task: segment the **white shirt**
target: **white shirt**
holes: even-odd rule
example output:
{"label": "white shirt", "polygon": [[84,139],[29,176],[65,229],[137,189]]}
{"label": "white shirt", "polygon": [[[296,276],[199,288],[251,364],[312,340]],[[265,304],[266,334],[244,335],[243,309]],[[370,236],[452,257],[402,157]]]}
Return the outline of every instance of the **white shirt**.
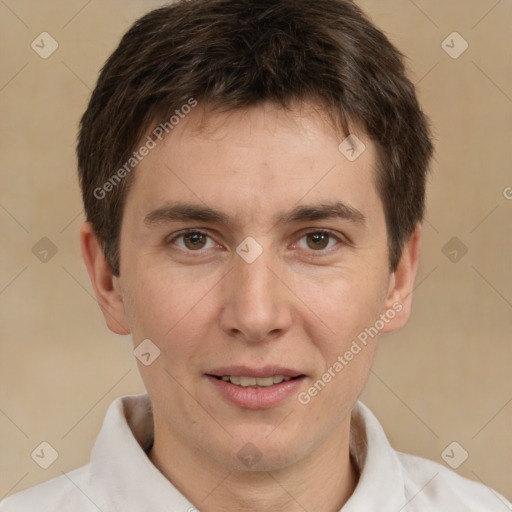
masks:
{"label": "white shirt", "polygon": [[[0,504],[0,512],[197,512],[197,510],[163,474],[152,464],[146,453],[152,444],[153,434],[153,422],[148,394],[118,397],[108,409],[102,428],[93,448],[89,464],[6,498]],[[351,440],[351,453],[359,469],[360,477],[355,491],[340,512],[504,512],[512,510],[512,505],[504,498],[482,484],[465,479],[441,465],[421,458],[396,452],[390,445],[378,421],[367,407],[358,402],[352,413]]]}

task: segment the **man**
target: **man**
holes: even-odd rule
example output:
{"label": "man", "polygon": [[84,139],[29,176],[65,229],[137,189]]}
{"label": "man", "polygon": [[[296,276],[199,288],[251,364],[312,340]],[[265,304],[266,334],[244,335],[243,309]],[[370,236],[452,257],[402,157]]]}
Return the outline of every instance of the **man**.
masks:
{"label": "man", "polygon": [[81,123],[77,154],[87,221],[80,232],[84,260],[109,329],[119,334],[131,334],[147,394],[120,398],[111,405],[88,465],[4,500],[1,511],[239,511],[500,511],[509,506],[505,499],[435,463],[393,451],[374,415],[358,401],[370,370],[379,334],[398,330],[408,320],[419,257],[426,177],[432,150],[428,126],[397,51],[350,0],[192,0],[153,11],[134,24],[105,65]]}

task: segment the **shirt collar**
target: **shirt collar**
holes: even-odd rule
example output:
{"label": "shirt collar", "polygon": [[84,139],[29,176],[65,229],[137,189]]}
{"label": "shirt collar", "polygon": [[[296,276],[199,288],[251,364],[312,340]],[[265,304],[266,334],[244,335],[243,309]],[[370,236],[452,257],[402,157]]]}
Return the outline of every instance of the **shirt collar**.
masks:
{"label": "shirt collar", "polygon": [[401,464],[394,450],[391,446],[379,422],[370,410],[362,402],[357,402],[352,412],[351,421],[350,453],[359,470],[359,480],[355,490],[340,512],[359,512],[363,510],[378,510],[382,512],[396,512],[403,509],[406,502],[405,491],[405,482]]}
{"label": "shirt collar", "polygon": [[102,496],[117,510],[124,512],[153,512],[157,510],[161,512],[189,512],[196,509],[164,476],[151,462],[146,452],[150,447],[153,440],[153,420],[149,395],[144,394],[121,397],[115,400],[108,409],[102,428],[94,446],[91,456],[91,471],[98,479],[108,497]]}
{"label": "shirt collar", "polygon": [[[103,489],[97,489],[103,503],[108,503],[117,510],[124,512],[164,511],[175,512],[189,512],[196,509],[164,476],[151,462],[146,453],[150,448],[153,440],[153,420],[149,395],[144,394],[121,397],[115,400],[108,409],[102,428],[94,446],[91,457],[91,471]],[[390,445],[378,421],[368,408],[358,401],[352,411],[350,453],[359,470],[359,480],[356,489],[340,512],[360,512],[364,510],[378,510],[382,512],[397,512],[406,504],[403,470],[395,452]]]}

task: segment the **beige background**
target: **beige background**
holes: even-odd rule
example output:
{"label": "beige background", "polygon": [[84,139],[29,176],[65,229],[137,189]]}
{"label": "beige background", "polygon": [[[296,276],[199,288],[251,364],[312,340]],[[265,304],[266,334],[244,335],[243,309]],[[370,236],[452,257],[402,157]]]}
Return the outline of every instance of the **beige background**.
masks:
{"label": "beige background", "polygon": [[[512,2],[505,0],[366,0],[359,2],[407,56],[412,79],[418,83],[419,97],[436,130],[437,152],[430,183],[422,258],[412,318],[404,330],[382,339],[374,369],[363,398],[381,420],[394,447],[444,463],[440,453],[455,440],[470,454],[457,472],[485,483],[512,499],[512,335],[512,290],[511,251],[512,191],[511,155],[512,83],[511,50]],[[0,0],[0,174],[1,275],[0,279],[1,343],[0,372],[0,498],[86,463],[107,406],[117,396],[143,390],[128,339],[108,333],[94,298],[79,251],[78,229],[83,217],[75,169],[74,148],[78,122],[101,66],[132,21],[161,2],[147,0],[129,1]],[[50,469],[42,470],[29,456],[42,441],[48,441],[60,454]],[[468,50],[455,60],[444,51],[440,43],[455,30],[470,44]],[[30,44],[44,30],[59,42],[59,48],[47,59],[40,58]],[[48,237],[58,250],[45,264],[33,254],[32,247],[43,237]],[[443,254],[443,247],[455,236],[469,251],[455,264]]]}

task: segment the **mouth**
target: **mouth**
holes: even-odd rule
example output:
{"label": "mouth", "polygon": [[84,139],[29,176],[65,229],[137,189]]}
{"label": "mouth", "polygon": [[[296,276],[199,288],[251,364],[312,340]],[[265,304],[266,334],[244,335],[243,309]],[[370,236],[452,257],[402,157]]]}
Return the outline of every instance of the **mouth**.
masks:
{"label": "mouth", "polygon": [[243,388],[268,388],[276,385],[303,377],[305,375],[298,375],[293,377],[281,375],[272,375],[264,377],[239,376],[229,375],[225,375],[219,376],[206,374],[209,376],[221,381],[228,382],[236,386]]}
{"label": "mouth", "polygon": [[298,393],[303,386],[307,376],[299,371],[276,366],[268,366],[256,369],[245,366],[216,368],[204,375],[212,386],[212,390],[224,399],[240,408],[249,409],[266,409],[278,406]]}

